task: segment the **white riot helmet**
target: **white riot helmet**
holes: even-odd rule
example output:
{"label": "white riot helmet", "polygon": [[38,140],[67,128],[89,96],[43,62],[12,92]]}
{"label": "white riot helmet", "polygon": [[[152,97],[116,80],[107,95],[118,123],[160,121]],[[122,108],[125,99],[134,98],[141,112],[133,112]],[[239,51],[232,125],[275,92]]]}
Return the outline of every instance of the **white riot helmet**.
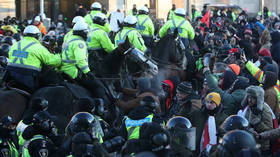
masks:
{"label": "white riot helmet", "polygon": [[104,26],[107,21],[107,18],[105,14],[103,13],[96,13],[93,19],[93,23],[94,23]]}
{"label": "white riot helmet", "polygon": [[41,20],[40,16],[36,16],[34,19],[34,21],[36,21],[40,22]]}
{"label": "white riot helmet", "polygon": [[96,10],[100,10],[100,12],[102,7],[101,4],[98,2],[94,2],[93,4],[92,2],[91,9]]}
{"label": "white riot helmet", "polygon": [[139,14],[149,14],[149,11],[147,7],[145,6],[141,7],[139,10]]}
{"label": "white riot helmet", "polygon": [[87,37],[88,33],[89,33],[88,24],[84,22],[79,22],[75,24],[73,28],[73,35],[77,35],[83,37],[86,41]]}
{"label": "white riot helmet", "polygon": [[125,26],[134,27],[136,27],[137,22],[137,18],[135,16],[129,15],[124,19],[124,22]]}
{"label": "white riot helmet", "polygon": [[75,24],[79,22],[85,22],[85,21],[84,17],[80,16],[75,16],[72,21],[73,24]]}
{"label": "white riot helmet", "polygon": [[33,37],[37,39],[39,39],[40,35],[40,31],[37,27],[33,25],[31,25],[27,26],[24,30],[23,34],[25,35],[23,36],[29,36]]}
{"label": "white riot helmet", "polygon": [[185,18],[186,14],[186,12],[183,8],[179,8],[177,9],[176,9],[174,13],[179,16],[184,16]]}

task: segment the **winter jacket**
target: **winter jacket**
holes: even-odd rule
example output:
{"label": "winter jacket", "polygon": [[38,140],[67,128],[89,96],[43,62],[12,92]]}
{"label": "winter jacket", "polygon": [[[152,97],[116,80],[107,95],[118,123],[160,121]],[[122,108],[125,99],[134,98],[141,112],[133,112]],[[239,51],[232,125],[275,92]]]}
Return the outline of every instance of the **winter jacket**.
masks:
{"label": "winter jacket", "polygon": [[259,134],[261,139],[276,139],[280,137],[280,128],[276,128],[278,129],[275,129],[263,132]]}
{"label": "winter jacket", "polygon": [[[264,99],[264,91],[261,87],[257,86],[251,86],[246,89],[246,95],[242,103],[244,105],[242,106],[247,106],[247,110],[245,114],[245,117],[248,121],[251,127],[258,133],[274,129],[273,128],[273,123],[272,114],[268,105],[265,104]],[[256,142],[261,145],[261,150],[264,151],[268,151],[270,148],[269,140],[261,140]],[[248,95],[252,95],[252,96],[257,98],[257,103],[256,107],[254,107],[248,106],[247,99]]]}
{"label": "winter jacket", "polygon": [[272,44],[271,49],[271,53],[273,60],[275,60],[279,65],[280,61],[280,32],[276,31],[271,34],[272,41],[271,39]]}
{"label": "winter jacket", "polygon": [[[188,96],[181,102],[183,103],[179,104],[179,110],[178,115],[181,116],[188,118],[192,124],[193,127],[196,127],[196,135],[197,133],[196,140],[196,152],[199,153],[199,148],[201,136],[202,133],[204,128],[204,125],[202,125],[206,120],[201,117],[205,117],[204,116],[201,111],[197,106],[201,106],[201,101],[198,95],[193,94]],[[198,103],[199,101],[199,105]]]}
{"label": "winter jacket", "polygon": [[266,90],[265,91],[264,101],[269,105],[277,119],[278,119],[279,115],[278,97],[276,92],[274,88],[275,87],[271,87]]}
{"label": "winter jacket", "polygon": [[[193,106],[183,103],[182,105],[181,103],[180,109],[178,114],[187,118],[191,121],[193,127],[196,127],[196,153],[199,154],[200,150],[200,143],[202,134],[209,116],[205,109],[205,106],[204,106],[200,109],[197,108]],[[220,126],[227,117],[226,113],[220,112],[214,115],[216,123],[216,130]]]}
{"label": "winter jacket", "polygon": [[226,91],[224,91],[220,88],[219,87],[217,83],[214,79],[214,76],[209,72],[211,71],[206,71],[204,74],[209,88],[210,92],[216,92],[220,94],[221,98],[221,102],[223,105],[224,113],[228,115],[236,114],[246,93],[244,89],[239,89],[235,90],[231,93],[229,93]]}

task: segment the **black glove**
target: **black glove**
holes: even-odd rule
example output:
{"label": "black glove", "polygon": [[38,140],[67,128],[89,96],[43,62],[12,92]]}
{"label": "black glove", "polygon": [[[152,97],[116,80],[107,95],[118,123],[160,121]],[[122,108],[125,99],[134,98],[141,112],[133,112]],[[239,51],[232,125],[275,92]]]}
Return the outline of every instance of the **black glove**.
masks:
{"label": "black glove", "polygon": [[96,77],[95,77],[94,73],[90,71],[90,73],[89,71],[86,75],[86,78],[90,80],[95,80]]}
{"label": "black glove", "polygon": [[110,140],[106,141],[102,144],[107,151],[109,152],[113,152],[121,149],[124,144],[125,144],[125,140],[120,136],[118,136]]}

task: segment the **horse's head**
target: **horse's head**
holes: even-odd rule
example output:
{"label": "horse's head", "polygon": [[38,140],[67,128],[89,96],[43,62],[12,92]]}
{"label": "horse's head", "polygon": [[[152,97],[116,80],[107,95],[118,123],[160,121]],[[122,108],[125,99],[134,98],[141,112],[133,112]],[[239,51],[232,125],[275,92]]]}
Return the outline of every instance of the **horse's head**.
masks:
{"label": "horse's head", "polygon": [[142,52],[139,50],[135,48],[130,48],[130,49],[126,51],[125,56],[126,54],[127,62],[129,63],[127,69],[131,72],[137,73],[135,72],[142,72],[150,76],[152,75],[153,76],[157,75],[158,71],[158,68],[156,62],[151,59]]}

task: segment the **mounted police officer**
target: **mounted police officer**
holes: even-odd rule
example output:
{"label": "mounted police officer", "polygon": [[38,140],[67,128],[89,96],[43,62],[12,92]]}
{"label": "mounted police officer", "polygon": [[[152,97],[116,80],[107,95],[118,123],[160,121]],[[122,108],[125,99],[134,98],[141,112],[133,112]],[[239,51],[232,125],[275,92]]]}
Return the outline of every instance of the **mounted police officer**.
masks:
{"label": "mounted police officer", "polygon": [[143,6],[143,7],[139,9],[139,14],[135,17],[137,17],[138,24],[137,22],[137,27],[136,27],[138,31],[139,31],[142,36],[146,46],[149,47],[150,47],[152,38],[153,38],[154,34],[154,25],[150,17],[149,16],[149,11],[147,7]]}
{"label": "mounted police officer", "polygon": [[175,28],[179,29],[178,30],[179,35],[186,48],[187,48],[189,44],[189,40],[193,40],[195,35],[194,29],[193,28],[191,24],[185,19],[186,15],[186,11],[184,9],[180,8],[179,8],[175,10],[175,15],[171,20],[167,21],[159,31],[159,34],[160,38],[161,38],[167,34],[169,28],[172,31],[170,32],[174,32]]}
{"label": "mounted police officer", "polygon": [[83,75],[89,74],[90,70],[88,66],[87,56],[88,58],[87,47],[85,40],[87,39],[87,36],[89,31],[86,23],[81,22],[74,24],[73,30],[73,34],[64,46],[63,48],[62,57],[62,65],[59,69],[68,75],[73,79],[80,77],[80,79],[84,79],[77,75],[80,75],[85,74]]}
{"label": "mounted police officer", "polygon": [[76,23],[81,22],[85,22],[85,19],[81,16],[77,16],[73,18],[71,28],[69,32],[64,36],[63,42],[65,43],[69,40],[67,39],[71,39],[70,38],[73,34],[73,28]]}
{"label": "mounted police officer", "polygon": [[[94,2],[91,6],[91,12],[84,17],[87,24],[88,24],[91,28],[93,23],[93,19],[95,15],[95,14],[100,13],[101,13],[102,7],[100,3],[98,2]],[[106,22],[106,24],[104,26],[105,30],[104,31],[108,33],[112,30],[111,29],[110,26],[108,22]]]}
{"label": "mounted police officer", "polygon": [[93,19],[93,23],[91,29],[87,42],[87,44],[89,48],[89,50],[94,51],[100,51],[101,49],[102,53],[104,51],[108,53],[112,52],[115,48],[110,39],[105,31],[106,30],[105,26],[107,19],[106,15],[102,13],[96,13]]}
{"label": "mounted police officer", "polygon": [[141,35],[137,30],[136,27],[137,23],[137,19],[135,16],[129,15],[124,19],[124,26],[122,30],[115,36],[115,46],[117,46],[121,43],[124,43],[126,39],[127,36],[128,38],[130,43],[136,48],[142,51],[143,52],[145,52],[147,48],[146,47],[144,43],[144,41]]}
{"label": "mounted police officer", "polygon": [[58,138],[55,125],[51,119],[52,119],[49,114],[48,114],[44,111],[40,111],[33,116],[33,124],[27,127],[24,131],[22,135],[25,141],[24,142],[23,150],[22,155],[24,157],[48,157],[53,156],[55,155],[57,150],[55,147],[59,145],[58,140]]}
{"label": "mounted police officer", "polygon": [[24,38],[18,42],[14,43],[9,52],[9,57],[10,61],[7,67],[7,72],[8,76],[7,81],[13,80],[20,84],[24,88],[32,93],[38,86],[37,81],[37,77],[42,68],[43,64],[51,66],[57,67],[61,65],[61,59],[59,55],[55,55],[50,53],[38,40],[40,35],[40,30],[36,27],[31,25],[26,27],[23,33],[24,34]]}
{"label": "mounted police officer", "polygon": [[75,24],[73,28],[73,34],[67,43],[64,45],[62,53],[62,66],[58,70],[64,73],[67,78],[65,79],[72,79],[74,80],[82,86],[91,91],[91,92],[95,97],[99,98],[103,98],[104,94],[105,96],[105,91],[103,85],[99,80],[95,80],[95,76],[94,76],[93,72],[90,71],[88,61],[88,53],[86,41],[89,32],[87,23],[81,22],[80,22]]}
{"label": "mounted police officer", "polygon": [[16,146],[14,142],[14,139],[16,135],[15,129],[15,123],[11,116],[5,116],[0,119],[0,157],[18,157],[18,152]]}

